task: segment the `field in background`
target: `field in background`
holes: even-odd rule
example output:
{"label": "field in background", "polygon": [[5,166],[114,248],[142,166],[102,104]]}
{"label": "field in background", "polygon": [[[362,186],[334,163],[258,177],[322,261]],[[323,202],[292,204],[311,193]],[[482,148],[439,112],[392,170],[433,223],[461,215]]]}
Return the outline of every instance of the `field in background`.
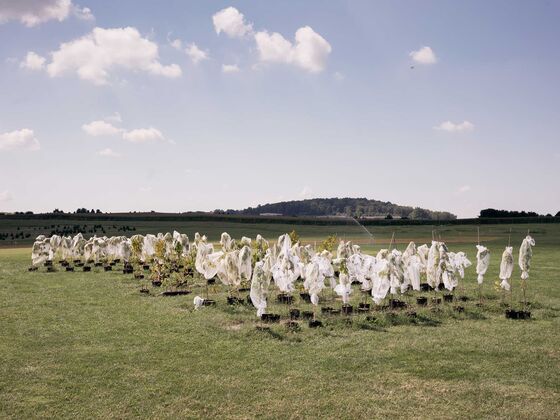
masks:
{"label": "field in background", "polygon": [[[226,306],[224,292],[216,290],[217,307],[193,311],[192,296],[204,293],[204,288],[192,285],[193,295],[169,298],[140,295],[138,281],[117,272],[71,273],[29,273],[30,249],[0,249],[0,418],[52,417],[56,418],[201,417],[310,417],[377,418],[383,417],[476,418],[557,418],[560,396],[560,225],[511,225],[515,257],[522,239],[529,229],[537,241],[528,289],[534,318],[529,321],[506,320],[493,284],[497,278],[501,253],[508,240],[510,225],[482,225],[481,241],[490,247],[492,258],[484,287],[485,307],[476,307],[476,275],[473,266],[467,270],[466,291],[471,298],[462,314],[445,305],[440,312],[419,308],[416,321],[397,313],[375,311],[376,321],[370,322],[361,314],[351,318],[320,316],[326,327],[314,331],[303,324],[299,332],[289,332],[280,324],[267,331],[257,331],[254,308]],[[192,237],[196,230],[216,241],[223,230],[236,237],[262,234],[271,239],[294,228],[305,242],[319,242],[331,233],[362,244],[369,253],[387,245],[394,232],[400,250],[410,240],[429,244],[433,231],[455,250],[463,249],[474,263],[477,226],[368,226],[375,237],[374,245],[360,226],[249,225],[236,223],[196,222],[169,224],[154,221],[136,224],[136,233],[155,233],[176,229]],[[515,302],[519,304],[519,268],[514,269]],[[273,305],[272,310],[285,315],[286,306]],[[360,298],[357,289],[352,298],[355,305]],[[329,301],[329,305],[340,306],[340,301]]]}

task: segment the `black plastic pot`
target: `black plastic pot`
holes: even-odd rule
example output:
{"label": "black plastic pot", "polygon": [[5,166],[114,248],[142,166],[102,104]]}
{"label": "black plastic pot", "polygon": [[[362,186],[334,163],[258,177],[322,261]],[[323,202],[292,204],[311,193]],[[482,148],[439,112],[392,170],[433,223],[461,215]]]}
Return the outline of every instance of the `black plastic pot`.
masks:
{"label": "black plastic pot", "polygon": [[209,299],[204,299],[202,303],[203,306],[215,306],[216,304],[215,300]]}
{"label": "black plastic pot", "polygon": [[421,283],[420,286],[420,290],[424,292],[425,292],[433,290],[433,288],[427,283]]}
{"label": "black plastic pot", "polygon": [[452,302],[453,300],[453,294],[444,294],[443,297],[444,302]]}
{"label": "black plastic pot", "polygon": [[441,298],[437,297],[437,298],[435,297],[431,299],[431,301],[432,303],[437,305],[441,304]]}
{"label": "black plastic pot", "polygon": [[462,306],[458,305],[454,307],[454,309],[456,312],[460,313],[464,312],[465,308]]}
{"label": "black plastic pot", "polygon": [[162,282],[158,280],[154,280],[151,282],[153,287],[160,287],[162,283]]}
{"label": "black plastic pot", "polygon": [[300,310],[298,309],[292,308],[294,309],[290,309],[289,313],[290,317],[290,319],[295,320],[300,318]]}
{"label": "black plastic pot", "polygon": [[123,274],[131,274],[133,273],[133,269],[132,267],[128,267],[123,269]]}
{"label": "black plastic pot", "polygon": [[65,267],[69,265],[69,263],[65,260],[60,260],[59,263],[61,266]]}
{"label": "black plastic pot", "polygon": [[352,314],[353,310],[353,306],[348,304],[343,304],[341,308],[342,313],[348,315]]}
{"label": "black plastic pot", "polygon": [[406,302],[396,299],[390,299],[389,302],[389,307],[392,309],[405,309],[407,306]]}
{"label": "black plastic pot", "polygon": [[29,272],[37,271],[38,269],[38,267],[34,266],[30,267],[28,269]]}
{"label": "black plastic pot", "polygon": [[228,296],[227,299],[227,304],[230,305],[238,305],[243,303],[242,299],[239,298],[234,296]]}
{"label": "black plastic pot", "polygon": [[161,293],[162,296],[172,296],[187,295],[191,293],[191,291],[187,290],[169,290]]}
{"label": "black plastic pot", "polygon": [[148,288],[143,287],[143,288],[140,289],[140,293],[149,294],[150,292]]}
{"label": "black plastic pot", "polygon": [[279,293],[277,297],[277,302],[279,303],[288,304],[292,304],[293,302],[293,296],[286,293]]}
{"label": "black plastic pot", "polygon": [[[135,279],[143,279],[145,278],[144,274],[140,273],[135,273],[134,276]],[[161,285],[161,282],[160,283]]]}
{"label": "black plastic pot", "polygon": [[310,320],[308,324],[309,328],[318,328],[323,326],[322,322],[318,320]]}
{"label": "black plastic pot", "polygon": [[145,264],[141,267],[145,270],[149,270],[150,269],[150,265],[146,264]]}
{"label": "black plastic pot", "polygon": [[312,319],[314,314],[313,313],[312,311],[302,311],[301,313],[301,317],[306,320]]}
{"label": "black plastic pot", "polygon": [[272,314],[266,313],[261,315],[261,320],[266,323],[275,323],[280,321],[280,315],[278,314]]}
{"label": "black plastic pot", "polygon": [[215,278],[211,278],[213,279],[208,279],[207,282],[208,285],[212,285],[216,283],[216,282]]}
{"label": "black plastic pot", "polygon": [[427,297],[420,296],[422,297],[416,297],[417,304],[421,306],[426,306],[428,302],[428,301]]}
{"label": "black plastic pot", "polygon": [[97,262],[93,264],[95,265],[93,266],[98,267],[103,266],[103,263],[101,262]]}
{"label": "black plastic pot", "polygon": [[511,319],[522,319],[520,320],[526,319],[530,319],[531,317],[531,312],[529,311],[525,311],[521,310],[519,311],[511,309],[509,309],[505,311],[506,318]]}
{"label": "black plastic pot", "polygon": [[47,272],[51,273],[52,272],[56,272],[55,268],[52,266],[47,266]]}
{"label": "black plastic pot", "polygon": [[334,310],[334,308],[330,307],[321,307],[321,312],[324,313],[332,313]]}
{"label": "black plastic pot", "polygon": [[361,302],[358,306],[358,312],[366,312],[370,311],[371,306],[369,303],[365,303]]}
{"label": "black plastic pot", "polygon": [[112,271],[112,267],[111,265],[108,265],[104,266],[104,271]]}
{"label": "black plastic pot", "polygon": [[88,266],[84,265],[83,268],[83,272],[91,272],[91,266]]}
{"label": "black plastic pot", "polygon": [[249,292],[250,290],[250,288],[244,287],[243,288],[239,288],[239,292]]}
{"label": "black plastic pot", "polygon": [[46,267],[51,266],[53,265],[52,260],[48,260],[44,262],[44,266]]}
{"label": "black plastic pot", "polygon": [[65,267],[65,271],[69,272],[73,272],[74,271],[74,267],[68,265]]}
{"label": "black plastic pot", "polygon": [[83,267],[84,265],[84,263],[82,262],[79,262],[75,263],[75,266],[79,267]]}
{"label": "black plastic pot", "polygon": [[306,292],[302,292],[301,294],[300,292],[300,297],[303,301],[307,303],[311,303],[311,299],[310,294]]}
{"label": "black plastic pot", "polygon": [[81,262],[81,260],[79,259],[74,259],[73,262],[75,264],[77,264]]}

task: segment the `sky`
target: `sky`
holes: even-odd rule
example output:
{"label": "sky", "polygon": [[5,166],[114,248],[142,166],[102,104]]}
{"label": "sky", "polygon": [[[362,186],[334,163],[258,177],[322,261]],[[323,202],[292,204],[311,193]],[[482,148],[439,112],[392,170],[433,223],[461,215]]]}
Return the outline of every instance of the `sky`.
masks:
{"label": "sky", "polygon": [[184,211],[244,208],[270,202],[319,197],[362,197],[451,212],[461,217],[475,217],[485,207],[556,214],[560,209],[560,1],[309,1],[61,0],[0,0],[0,211],[72,211],[81,207],[113,211]]}

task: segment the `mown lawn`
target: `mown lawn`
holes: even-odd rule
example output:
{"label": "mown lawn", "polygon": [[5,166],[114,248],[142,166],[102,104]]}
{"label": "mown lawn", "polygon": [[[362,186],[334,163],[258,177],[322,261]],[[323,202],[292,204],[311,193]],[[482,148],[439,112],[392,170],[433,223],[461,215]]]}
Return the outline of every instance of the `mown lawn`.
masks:
{"label": "mown lawn", "polygon": [[[311,329],[302,321],[300,331],[290,332],[281,324],[260,332],[253,308],[226,306],[224,292],[214,291],[217,307],[193,311],[192,298],[204,290],[192,284],[193,295],[172,297],[139,294],[139,282],[117,272],[71,273],[28,273],[29,249],[0,249],[0,418],[49,417],[53,418],[206,417],[235,418],[269,417],[350,418],[418,417],[423,418],[558,418],[560,404],[560,236],[557,226],[530,226],[536,240],[529,290],[533,320],[527,321],[506,320],[494,285],[509,226],[484,226],[483,236],[492,251],[492,263],[484,288],[484,307],[477,307],[474,266],[468,270],[465,288],[472,301],[465,303],[465,313],[456,313],[448,303],[435,312],[432,308],[417,309],[417,318],[409,318],[404,312],[374,311],[375,321],[367,321],[364,314],[350,317],[319,315],[325,328]],[[473,226],[448,228],[442,235],[456,249],[464,249],[474,262]],[[402,228],[397,237],[430,240],[430,228]],[[513,241],[516,253],[526,226],[514,226]],[[272,311],[285,315],[289,308],[274,304]],[[514,269],[515,285],[519,292],[519,270]],[[315,232],[307,240],[321,239]],[[361,297],[356,292],[353,299],[355,305]],[[341,306],[339,301],[330,302],[329,306]]]}

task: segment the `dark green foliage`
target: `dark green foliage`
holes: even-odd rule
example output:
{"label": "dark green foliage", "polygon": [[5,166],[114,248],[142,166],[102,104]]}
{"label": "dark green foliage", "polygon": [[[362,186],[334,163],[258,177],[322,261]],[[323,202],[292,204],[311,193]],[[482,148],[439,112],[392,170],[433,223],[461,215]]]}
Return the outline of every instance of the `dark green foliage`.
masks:
{"label": "dark green foliage", "polygon": [[315,199],[310,199],[267,204],[234,212],[236,214],[254,215],[267,214],[278,214],[286,216],[338,216],[342,215],[350,217],[356,217],[360,218],[391,215],[393,217],[405,217],[413,219],[445,220],[452,219],[456,219],[456,216],[447,212],[439,212],[418,208],[397,205],[390,202],[385,202],[363,198],[317,198]]}

